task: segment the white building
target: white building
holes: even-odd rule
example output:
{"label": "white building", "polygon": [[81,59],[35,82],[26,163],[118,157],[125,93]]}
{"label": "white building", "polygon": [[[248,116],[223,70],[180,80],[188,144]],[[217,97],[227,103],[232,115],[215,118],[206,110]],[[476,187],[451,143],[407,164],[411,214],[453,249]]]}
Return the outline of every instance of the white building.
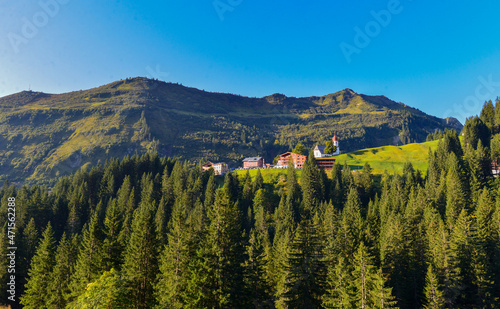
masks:
{"label": "white building", "polygon": [[340,153],[338,137],[335,134],[332,139],[333,144],[336,148],[336,150],[334,153],[328,154],[324,152],[326,146],[322,145],[317,145],[314,149],[314,154],[315,158],[327,157],[332,156],[339,155]]}

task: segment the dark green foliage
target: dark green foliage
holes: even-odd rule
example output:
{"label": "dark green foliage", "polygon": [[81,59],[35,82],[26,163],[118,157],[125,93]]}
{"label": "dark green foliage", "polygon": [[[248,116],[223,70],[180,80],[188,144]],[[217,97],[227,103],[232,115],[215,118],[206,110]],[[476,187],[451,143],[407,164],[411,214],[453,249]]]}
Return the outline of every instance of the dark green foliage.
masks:
{"label": "dark green foliage", "polygon": [[332,141],[330,140],[326,142],[324,152],[326,154],[332,154],[336,152],[336,146],[334,146]]}
{"label": "dark green foliage", "polygon": [[62,309],[66,308],[67,302],[67,297],[70,293],[69,285],[74,271],[74,267],[76,262],[77,236],[72,239],[67,239],[65,234],[63,234],[56,251],[55,258],[55,264],[48,284],[47,293],[47,303],[49,308]]}
{"label": "dark green foliage", "polygon": [[291,308],[315,308],[320,307],[321,301],[321,297],[323,294],[323,284],[325,268],[323,261],[323,241],[319,226],[311,219],[304,219],[298,226],[295,232],[294,238],[291,244],[288,263],[290,268],[286,283],[286,293],[284,293],[285,302]]}
{"label": "dark green foliage", "polygon": [[26,290],[24,295],[22,295],[20,303],[26,308],[31,308],[35,309],[44,308],[52,308],[49,304],[49,300],[47,299],[48,291],[48,286],[50,282],[52,270],[55,264],[54,256],[55,250],[55,243],[53,231],[51,225],[49,224],[44,231],[42,240],[40,244],[37,248],[35,256],[33,258],[29,272],[29,280],[26,286]]}
{"label": "dark green foliage", "polygon": [[462,132],[463,132],[465,145],[469,144],[475,149],[476,149],[479,141],[481,141],[483,145],[489,147],[490,143],[490,138],[491,132],[487,125],[477,116],[472,118],[468,118]]}
{"label": "dark green foliage", "polygon": [[298,143],[292,151],[294,153],[302,155],[306,155],[307,153],[307,151],[304,145],[300,143]]}
{"label": "dark green foliage", "polygon": [[191,268],[195,275],[190,278],[187,300],[190,304],[194,304],[198,307],[223,308],[240,306],[245,296],[240,292],[244,291],[243,276],[244,249],[241,237],[241,230],[239,214],[237,206],[230,198],[230,182],[226,182],[225,186],[217,191],[214,203],[207,213],[211,223],[208,227],[206,239],[198,250],[196,258],[191,263]]}
{"label": "dark green foliage", "polygon": [[147,195],[144,200],[134,212],[132,224],[132,231],[125,251],[123,267],[126,284],[129,298],[132,308],[150,308],[155,304],[154,291],[154,286],[156,282],[156,276],[158,272],[158,255],[159,249],[157,243],[156,230],[154,222],[154,215],[155,209],[154,204],[149,204]]}
{"label": "dark green foliage", "polygon": [[72,292],[68,300],[72,301],[82,293],[87,285],[97,279],[105,268],[103,257],[102,232],[100,224],[98,220],[97,214],[94,213],[91,218],[87,228],[84,231],[81,246],[79,249],[79,253],[75,268],[75,272],[72,276],[71,281],[70,288]]}
{"label": "dark green foliage", "polygon": [[431,264],[427,270],[425,290],[425,301],[424,308],[429,309],[438,309],[445,308],[445,300],[444,300],[442,288]]}

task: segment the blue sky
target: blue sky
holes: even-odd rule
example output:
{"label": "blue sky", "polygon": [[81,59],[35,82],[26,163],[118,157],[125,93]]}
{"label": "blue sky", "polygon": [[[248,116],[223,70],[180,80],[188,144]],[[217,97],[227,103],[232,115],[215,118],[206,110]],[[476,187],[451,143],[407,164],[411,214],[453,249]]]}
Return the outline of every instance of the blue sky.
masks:
{"label": "blue sky", "polygon": [[291,96],[325,95],[348,87],[359,93],[383,95],[439,117],[454,116],[463,122],[466,117],[478,113],[485,99],[494,99],[500,95],[500,57],[499,22],[500,2],[487,0],[474,3],[470,1],[425,1],[421,0],[359,1],[314,0],[309,3],[293,0],[285,2],[253,0],[145,1],[50,0],[32,1],[22,0],[14,1],[0,0],[0,96],[28,89],[52,93],[57,93],[90,88],[127,77],[148,76],[211,91],[227,92],[259,97],[278,92]]}

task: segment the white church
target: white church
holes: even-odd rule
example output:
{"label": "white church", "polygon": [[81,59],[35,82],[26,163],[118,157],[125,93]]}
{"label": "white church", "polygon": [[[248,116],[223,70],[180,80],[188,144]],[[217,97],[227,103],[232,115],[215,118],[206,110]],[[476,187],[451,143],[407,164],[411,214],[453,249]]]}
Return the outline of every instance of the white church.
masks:
{"label": "white church", "polygon": [[335,134],[332,139],[333,144],[336,148],[335,152],[330,154],[329,154],[324,151],[326,147],[325,145],[317,145],[314,149],[314,157],[317,158],[333,156],[338,155],[340,154],[339,143],[338,138]]}

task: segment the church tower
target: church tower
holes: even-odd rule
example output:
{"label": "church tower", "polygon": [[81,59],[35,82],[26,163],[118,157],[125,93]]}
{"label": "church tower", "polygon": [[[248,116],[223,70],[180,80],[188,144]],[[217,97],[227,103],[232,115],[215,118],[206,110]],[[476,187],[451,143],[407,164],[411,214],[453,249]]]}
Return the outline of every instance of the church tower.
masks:
{"label": "church tower", "polygon": [[332,155],[336,155],[340,154],[339,143],[338,137],[337,137],[335,133],[332,139],[333,144],[336,148],[336,150],[334,154]]}

